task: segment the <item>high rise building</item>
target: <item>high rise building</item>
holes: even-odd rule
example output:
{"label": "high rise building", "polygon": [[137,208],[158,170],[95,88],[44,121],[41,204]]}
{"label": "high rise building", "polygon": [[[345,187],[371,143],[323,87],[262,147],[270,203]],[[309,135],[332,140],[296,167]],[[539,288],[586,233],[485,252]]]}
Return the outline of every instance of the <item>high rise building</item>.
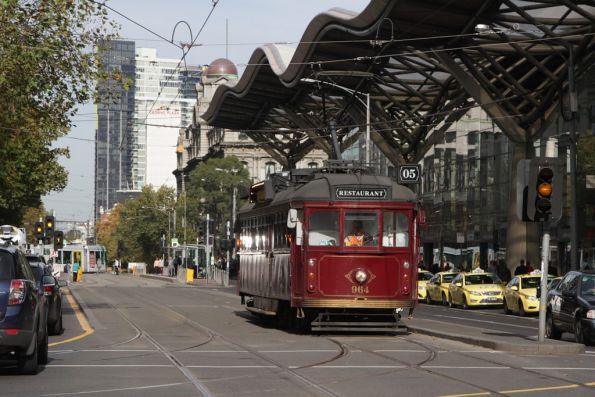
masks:
{"label": "high rise building", "polygon": [[131,41],[114,40],[100,43],[98,49],[100,55],[102,72],[109,76],[98,81],[98,94],[96,108],[98,122],[96,131],[95,146],[95,218],[121,200],[118,192],[129,185],[129,160],[132,147],[128,144],[132,126],[132,113],[134,109],[135,93],[134,85],[135,71],[135,43]]}
{"label": "high rise building", "polygon": [[168,59],[158,58],[156,49],[139,47],[136,51],[136,68],[134,125],[131,140],[132,147],[130,175],[131,189],[138,190],[149,184],[158,187],[163,185],[175,187],[176,181],[172,173],[176,166],[176,155],[175,150],[179,129],[192,124],[192,116],[196,98],[195,87],[200,78],[201,70],[197,67],[187,66],[178,59]]}

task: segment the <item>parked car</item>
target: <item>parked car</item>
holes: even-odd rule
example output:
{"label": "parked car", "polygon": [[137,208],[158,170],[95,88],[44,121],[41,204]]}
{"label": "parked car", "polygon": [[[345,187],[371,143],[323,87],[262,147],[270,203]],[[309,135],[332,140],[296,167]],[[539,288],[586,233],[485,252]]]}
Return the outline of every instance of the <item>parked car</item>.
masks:
{"label": "parked car", "polygon": [[471,307],[484,306],[493,306],[502,305],[504,287],[502,282],[496,274],[485,272],[480,269],[470,272],[460,273],[454,278],[449,287],[450,296],[449,301],[450,306],[462,306],[465,310]]}
{"label": "parked car", "polygon": [[28,255],[27,257],[30,261],[30,265],[33,272],[39,288],[43,291],[47,304],[48,331],[50,335],[58,335],[62,333],[62,295],[59,283],[53,275],[51,269],[40,262],[32,262]]}
{"label": "parked car", "polygon": [[576,342],[588,345],[595,343],[595,271],[572,271],[566,274],[558,286],[554,289],[548,292],[548,296],[546,316],[546,337],[553,339],[560,339],[563,332],[575,333]]}
{"label": "parked car", "polygon": [[418,288],[418,300],[420,301],[427,300],[427,285],[430,280],[433,276],[433,274],[428,271],[423,270],[419,270],[418,273],[417,290]]}
{"label": "parked car", "polygon": [[0,246],[0,358],[7,359],[16,359],[19,372],[30,374],[36,374],[38,370],[38,364],[46,364],[48,359],[47,310],[43,292],[39,287],[32,270],[24,254],[17,248],[13,246]]}
{"label": "parked car", "polygon": [[[521,316],[524,316],[528,313],[534,313],[539,312],[540,304],[539,299],[537,295],[537,291],[540,285],[541,279],[541,275],[539,271],[534,273],[515,276],[506,286],[504,292],[504,298],[503,307],[505,314],[517,313]],[[548,281],[554,278],[551,276]]]}
{"label": "parked car", "polygon": [[457,275],[458,273],[454,272],[450,272],[440,272],[436,273],[426,285],[427,292],[426,297],[426,303],[431,304],[435,302],[440,302],[444,305],[448,304],[450,295],[449,290],[449,286],[452,281]]}

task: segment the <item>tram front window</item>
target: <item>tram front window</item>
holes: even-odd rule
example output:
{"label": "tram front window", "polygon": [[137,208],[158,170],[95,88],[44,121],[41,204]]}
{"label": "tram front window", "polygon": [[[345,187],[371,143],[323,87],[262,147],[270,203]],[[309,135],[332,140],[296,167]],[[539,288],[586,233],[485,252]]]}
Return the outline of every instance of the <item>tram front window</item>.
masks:
{"label": "tram front window", "polygon": [[318,211],[311,214],[309,220],[309,225],[308,244],[311,246],[337,246],[338,244],[340,232],[339,221],[339,213],[336,211]]}
{"label": "tram front window", "polygon": [[383,234],[382,243],[383,247],[408,247],[409,238],[408,233],[408,219],[405,214],[397,212],[384,212]]}
{"label": "tram front window", "polygon": [[376,212],[346,212],[344,221],[345,231],[344,245],[347,247],[369,247],[378,245],[378,217]]}

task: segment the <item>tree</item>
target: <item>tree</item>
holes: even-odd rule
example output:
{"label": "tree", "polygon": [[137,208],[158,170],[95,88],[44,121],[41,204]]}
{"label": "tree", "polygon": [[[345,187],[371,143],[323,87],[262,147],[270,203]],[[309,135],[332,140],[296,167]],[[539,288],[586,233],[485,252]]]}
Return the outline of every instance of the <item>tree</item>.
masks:
{"label": "tree", "polygon": [[42,204],[38,207],[29,207],[23,210],[22,227],[26,228],[27,243],[36,245],[38,242],[34,236],[35,223],[41,219],[45,218],[46,212]]}
{"label": "tree", "polygon": [[[188,212],[187,217],[196,225],[205,220],[208,213],[215,222],[215,230],[209,232],[224,237],[226,230],[225,225],[227,221],[231,219],[233,192],[234,187],[251,185],[248,171],[236,156],[228,157],[211,159],[201,164],[190,174],[187,189],[187,206]],[[236,210],[240,208],[241,200],[236,196]]]}
{"label": "tree", "polygon": [[[109,262],[119,256],[122,261],[129,262],[146,262],[151,269],[154,258],[162,256],[162,236],[168,233],[170,219],[173,224],[173,212],[176,202],[175,190],[167,187],[161,187],[156,191],[150,185],[144,187],[139,197],[116,205],[114,209],[110,212],[106,219],[99,222],[96,230],[98,243],[107,246]],[[121,255],[118,255],[119,241],[122,248]]]}
{"label": "tree", "polygon": [[99,38],[108,39],[113,36],[108,32],[116,28],[108,19],[105,8],[89,0],[46,0],[42,1],[20,0],[1,0],[0,5],[0,110],[0,164],[0,223],[19,224],[26,208],[39,206],[41,196],[49,192],[62,190],[66,186],[67,172],[57,161],[60,156],[68,156],[68,150],[63,148],[53,148],[51,143],[69,131],[77,104],[89,100],[93,93],[93,82],[98,75],[97,55],[91,50]]}

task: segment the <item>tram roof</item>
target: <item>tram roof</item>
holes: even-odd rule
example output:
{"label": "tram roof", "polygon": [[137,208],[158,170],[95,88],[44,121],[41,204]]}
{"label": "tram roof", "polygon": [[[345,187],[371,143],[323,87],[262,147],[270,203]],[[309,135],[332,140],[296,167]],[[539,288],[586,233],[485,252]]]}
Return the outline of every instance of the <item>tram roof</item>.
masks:
{"label": "tram roof", "polygon": [[[435,143],[443,141],[446,131],[471,108],[480,105],[511,139],[518,142],[531,140],[553,120],[562,97],[569,65],[575,68],[577,76],[595,62],[595,15],[592,3],[573,0],[472,0],[462,1],[440,0],[374,0],[359,14],[341,9],[334,9],[316,16],[308,26],[296,48],[270,44],[257,47],[240,79],[220,86],[215,93],[209,107],[201,117],[212,126],[242,130],[287,168],[291,168],[290,159],[301,159],[315,146],[332,155],[332,143],[327,128],[327,120],[336,119],[340,148],[344,151],[357,141],[366,122],[365,93],[370,95],[371,139],[392,163],[417,162]],[[568,47],[573,47],[574,64],[568,58]]]}

